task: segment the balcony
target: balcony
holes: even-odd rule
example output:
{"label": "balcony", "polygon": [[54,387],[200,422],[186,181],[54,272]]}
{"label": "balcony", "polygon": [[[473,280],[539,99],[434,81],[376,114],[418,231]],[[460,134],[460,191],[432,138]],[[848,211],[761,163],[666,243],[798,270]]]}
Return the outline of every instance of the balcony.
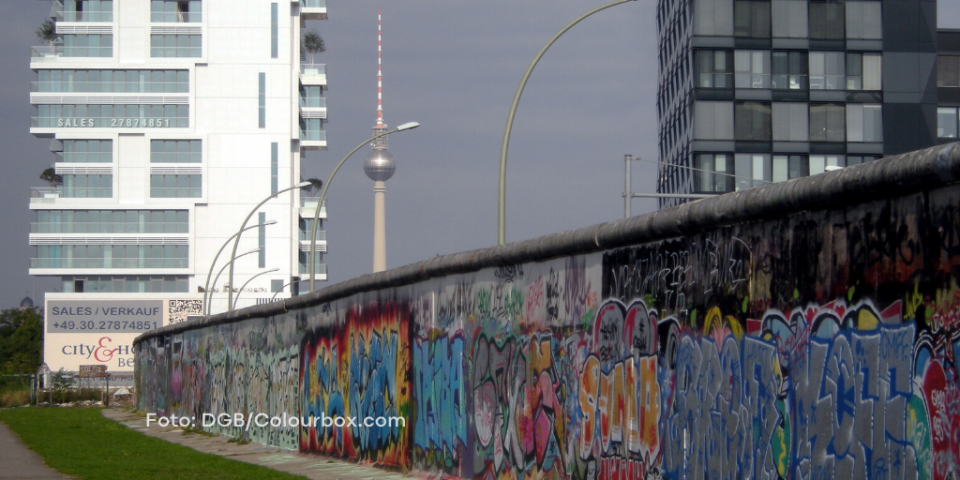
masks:
{"label": "balcony", "polygon": [[100,257],[94,258],[65,258],[56,257],[52,258],[31,258],[30,269],[104,269],[119,268],[123,269],[132,268],[139,269],[158,268],[162,269],[171,268],[187,268],[189,263],[187,258],[104,258]]}
{"label": "balcony", "polygon": [[316,85],[325,86],[327,85],[326,74],[326,64],[305,63],[301,63],[300,68],[300,81],[302,85]]}
{"label": "balcony", "polygon": [[93,11],[57,11],[55,17],[58,22],[102,22],[106,23],[113,22],[113,14],[112,10],[95,10]]}
{"label": "balcony", "polygon": [[49,204],[56,203],[60,196],[60,194],[55,187],[30,187],[30,204]]}
{"label": "balcony", "polygon": [[50,234],[95,233],[130,233],[134,234],[151,233],[189,233],[189,224],[183,223],[146,222],[142,223],[126,222],[75,222],[71,223],[61,222],[31,222],[30,233]]}
{"label": "balcony", "polygon": [[112,44],[107,46],[73,46],[65,47],[64,45],[56,44],[55,45],[35,46],[31,46],[31,62],[45,62],[58,61],[59,58],[108,58],[113,56],[113,48]]}
{"label": "balcony", "polygon": [[326,134],[325,130],[301,129],[299,138],[301,150],[326,150],[327,147]]}
{"label": "balcony", "polygon": [[293,3],[299,3],[300,9],[300,15],[302,20],[310,19],[319,20],[323,20],[327,19],[327,13],[326,0],[294,0]]}
{"label": "balcony", "polygon": [[[300,196],[301,205],[299,214],[301,218],[310,219],[314,218],[319,197],[306,197]],[[325,198],[320,211],[319,219],[326,219],[326,200]]]}
{"label": "balcony", "polygon": [[[326,281],[327,269],[327,265],[322,263],[316,265],[315,272],[315,281]],[[302,293],[305,289],[309,289],[309,276],[301,279],[300,287]],[[309,275],[309,270],[308,265],[301,263],[299,265],[299,273],[302,275]]]}

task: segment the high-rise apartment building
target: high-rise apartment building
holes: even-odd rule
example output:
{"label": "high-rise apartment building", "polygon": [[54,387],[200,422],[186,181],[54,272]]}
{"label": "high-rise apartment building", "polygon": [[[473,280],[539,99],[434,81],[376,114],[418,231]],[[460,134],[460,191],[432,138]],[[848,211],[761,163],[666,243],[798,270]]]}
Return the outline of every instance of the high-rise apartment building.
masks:
{"label": "high-rise apartment building", "polygon": [[[722,193],[803,176],[933,145],[938,142],[936,1],[869,0],[863,1],[769,0],[660,0],[658,7],[659,61],[658,102],[660,171],[657,188],[659,193]],[[683,200],[662,199],[661,207],[675,205]]]}
{"label": "high-rise apartment building", "polygon": [[[327,18],[325,0],[53,0],[51,12],[56,38],[32,50],[31,69],[36,72],[29,99],[36,108],[30,133],[49,140],[55,164],[47,176],[52,186],[32,189],[30,208],[37,214],[29,236],[36,253],[29,274],[60,277],[62,289],[46,295],[47,330],[46,360],[50,367],[76,370],[80,364],[104,364],[112,371],[128,371],[129,343],[142,331],[201,314],[205,297],[211,313],[226,311],[229,288],[239,308],[296,294],[298,277],[308,270],[309,233],[317,202],[297,189],[282,191],[301,182],[300,159],[305,150],[326,148],[325,65],[301,61],[301,31],[306,20]],[[228,281],[231,246],[227,246],[211,270],[215,255],[260,201],[281,192],[253,213],[239,244],[232,286]],[[318,257],[318,280],[326,280],[322,255]],[[319,251],[326,251],[325,236],[318,237]],[[38,162],[38,174],[47,165]]]}

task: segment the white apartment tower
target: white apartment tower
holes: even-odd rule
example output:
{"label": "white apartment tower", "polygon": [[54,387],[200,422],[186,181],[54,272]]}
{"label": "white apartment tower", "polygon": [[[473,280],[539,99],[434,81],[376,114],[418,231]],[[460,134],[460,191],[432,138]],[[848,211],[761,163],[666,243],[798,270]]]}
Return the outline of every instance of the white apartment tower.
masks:
{"label": "white apartment tower", "polygon": [[[104,363],[110,371],[126,371],[130,342],[139,332],[201,314],[206,296],[210,313],[227,311],[227,289],[232,287],[238,308],[289,297],[299,289],[298,277],[308,271],[309,239],[317,201],[296,188],[282,192],[253,213],[237,249],[233,286],[228,284],[231,245],[224,249],[208,277],[214,257],[259,202],[300,182],[300,158],[305,149],[326,150],[325,65],[311,63],[301,53],[301,34],[307,20],[327,19],[326,0],[53,0],[51,14],[57,39],[32,49],[31,68],[36,74],[29,99],[36,108],[30,133],[50,140],[55,172],[51,186],[31,189],[30,208],[36,213],[29,240],[35,251],[29,274],[60,277],[62,289],[46,295],[47,323],[46,361],[52,370]],[[317,259],[317,279],[327,279],[321,253]],[[317,243],[319,252],[327,251],[322,229]]]}

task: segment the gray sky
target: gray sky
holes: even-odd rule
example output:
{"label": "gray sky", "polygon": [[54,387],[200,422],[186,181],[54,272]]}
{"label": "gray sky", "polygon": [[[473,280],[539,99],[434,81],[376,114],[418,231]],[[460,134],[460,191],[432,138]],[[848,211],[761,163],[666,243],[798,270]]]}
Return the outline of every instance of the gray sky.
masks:
{"label": "gray sky", "polygon": [[[303,176],[325,178],[342,156],[370,135],[376,118],[376,9],[383,9],[384,119],[390,126],[417,120],[422,128],[390,136],[389,146],[398,163],[396,175],[387,182],[387,264],[390,269],[434,256],[496,245],[497,195],[500,145],[510,104],[527,65],[551,36],[571,20],[608,0],[328,0],[329,20],[308,24],[319,29],[328,47],[316,60],[328,64],[328,152],[310,152],[302,163]],[[656,102],[657,48],[654,0],[641,0],[602,11],[570,30],[548,51],[528,82],[514,124],[507,170],[507,242],[515,241],[622,218],[623,154],[657,160]],[[29,46],[39,44],[33,32],[49,12],[49,2],[34,0],[1,0],[0,9],[0,147],[1,244],[7,248],[0,259],[0,308],[15,307],[27,292],[39,303],[44,293],[60,286],[53,279],[29,277],[29,187],[43,185],[37,175],[54,162],[46,141],[29,135],[29,119],[36,111],[29,104],[29,82],[36,78],[29,68]],[[328,285],[372,271],[373,184],[361,171],[365,148],[349,160],[327,190]],[[634,191],[655,192],[655,164],[634,163]],[[940,1],[939,26],[960,27],[960,0]],[[654,200],[633,200],[633,214],[655,210]]]}

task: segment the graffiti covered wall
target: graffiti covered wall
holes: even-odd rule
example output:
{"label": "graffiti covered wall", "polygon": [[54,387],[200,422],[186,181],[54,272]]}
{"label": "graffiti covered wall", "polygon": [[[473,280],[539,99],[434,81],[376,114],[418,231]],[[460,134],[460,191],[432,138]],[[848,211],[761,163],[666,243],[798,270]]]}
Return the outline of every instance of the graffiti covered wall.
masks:
{"label": "graffiti covered wall", "polygon": [[609,248],[485,267],[377,288],[322,295],[244,319],[179,326],[140,338],[136,350],[139,409],[166,414],[252,413],[299,416],[400,416],[407,424],[378,427],[212,428],[219,432],[277,446],[452,477],[476,479],[519,479],[778,478],[948,479],[960,476],[960,286],[960,188],[950,184],[892,198],[864,199],[834,207],[788,210],[759,220],[719,224],[690,233]]}

